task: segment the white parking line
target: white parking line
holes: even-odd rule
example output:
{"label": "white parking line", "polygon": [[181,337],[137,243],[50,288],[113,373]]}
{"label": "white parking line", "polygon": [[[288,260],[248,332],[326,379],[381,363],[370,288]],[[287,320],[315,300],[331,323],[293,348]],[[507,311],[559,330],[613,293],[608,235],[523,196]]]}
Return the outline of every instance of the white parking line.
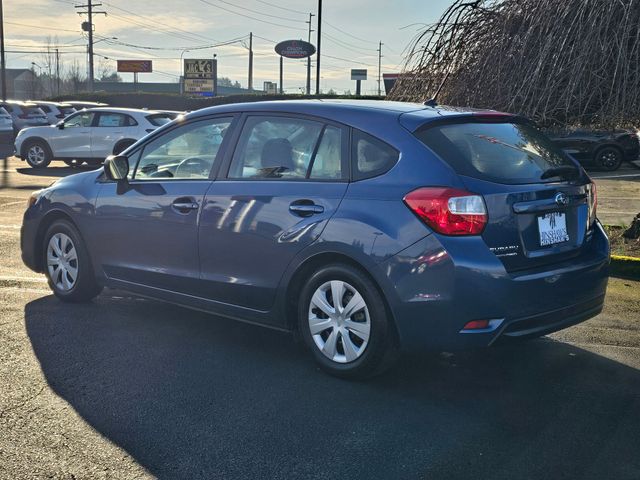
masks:
{"label": "white parking line", "polygon": [[603,179],[624,178],[631,177],[640,177],[640,173],[636,174],[628,174],[618,175],[600,176],[596,176],[592,177],[594,180]]}
{"label": "white parking line", "polygon": [[21,225],[0,225],[0,229],[20,229],[21,227]]}
{"label": "white parking line", "polygon": [[0,204],[0,206],[6,207],[7,206],[17,205],[20,204],[24,204],[26,203],[25,200],[20,200],[22,201],[18,201],[2,204]]}
{"label": "white parking line", "polygon": [[14,276],[8,276],[0,275],[0,281],[10,281],[23,282],[27,282],[46,283],[47,281],[45,277],[36,277]]}

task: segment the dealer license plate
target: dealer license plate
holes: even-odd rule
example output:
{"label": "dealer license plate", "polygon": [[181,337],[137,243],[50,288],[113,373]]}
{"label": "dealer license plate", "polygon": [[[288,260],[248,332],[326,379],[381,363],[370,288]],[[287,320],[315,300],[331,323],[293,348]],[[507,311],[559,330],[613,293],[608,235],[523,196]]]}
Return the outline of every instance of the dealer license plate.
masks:
{"label": "dealer license plate", "polygon": [[565,242],[569,240],[566,224],[566,214],[558,212],[553,212],[538,217],[538,222],[540,242],[541,247]]}

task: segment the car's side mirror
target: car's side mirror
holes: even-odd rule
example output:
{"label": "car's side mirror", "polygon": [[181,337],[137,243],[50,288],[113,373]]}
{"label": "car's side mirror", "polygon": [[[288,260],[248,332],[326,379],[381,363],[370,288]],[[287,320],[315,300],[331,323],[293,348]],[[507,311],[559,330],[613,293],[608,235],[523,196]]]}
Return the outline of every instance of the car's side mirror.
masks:
{"label": "car's side mirror", "polygon": [[111,155],[104,161],[104,170],[106,177],[110,180],[119,182],[124,181],[126,182],[129,171],[129,164],[127,156],[123,155]]}
{"label": "car's side mirror", "polygon": [[64,123],[65,122],[61,121],[57,123],[56,126],[58,129],[63,130],[65,127]]}

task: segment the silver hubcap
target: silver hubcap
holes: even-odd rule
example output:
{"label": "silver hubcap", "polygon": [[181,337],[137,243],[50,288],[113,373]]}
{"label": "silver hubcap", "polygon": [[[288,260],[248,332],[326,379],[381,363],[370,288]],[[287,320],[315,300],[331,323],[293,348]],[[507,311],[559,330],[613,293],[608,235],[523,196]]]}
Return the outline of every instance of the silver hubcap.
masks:
{"label": "silver hubcap", "polygon": [[76,249],[70,237],[63,233],[56,233],[50,238],[47,248],[47,266],[50,280],[54,284],[56,288],[62,291],[68,291],[72,289],[76,283],[78,272],[78,261]]}
{"label": "silver hubcap", "polygon": [[343,281],[334,280],[325,283],[318,288],[313,295],[309,306],[308,317],[310,331],[315,344],[320,351],[328,358],[338,363],[346,363],[354,361],[362,355],[369,341],[371,325],[370,318],[367,306],[362,296],[354,287]]}
{"label": "silver hubcap", "polygon": [[44,162],[46,157],[44,149],[38,145],[32,145],[28,150],[27,154],[28,158],[32,163],[39,164]]}

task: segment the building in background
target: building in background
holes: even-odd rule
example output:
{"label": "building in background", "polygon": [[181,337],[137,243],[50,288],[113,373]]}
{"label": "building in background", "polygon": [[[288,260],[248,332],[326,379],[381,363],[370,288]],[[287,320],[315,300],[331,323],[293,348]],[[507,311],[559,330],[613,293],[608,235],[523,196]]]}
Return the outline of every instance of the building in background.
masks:
{"label": "building in background", "polygon": [[17,100],[25,100],[39,97],[41,88],[39,80],[32,70],[28,69],[10,69],[6,69],[6,76],[7,86],[6,90],[8,99]]}

